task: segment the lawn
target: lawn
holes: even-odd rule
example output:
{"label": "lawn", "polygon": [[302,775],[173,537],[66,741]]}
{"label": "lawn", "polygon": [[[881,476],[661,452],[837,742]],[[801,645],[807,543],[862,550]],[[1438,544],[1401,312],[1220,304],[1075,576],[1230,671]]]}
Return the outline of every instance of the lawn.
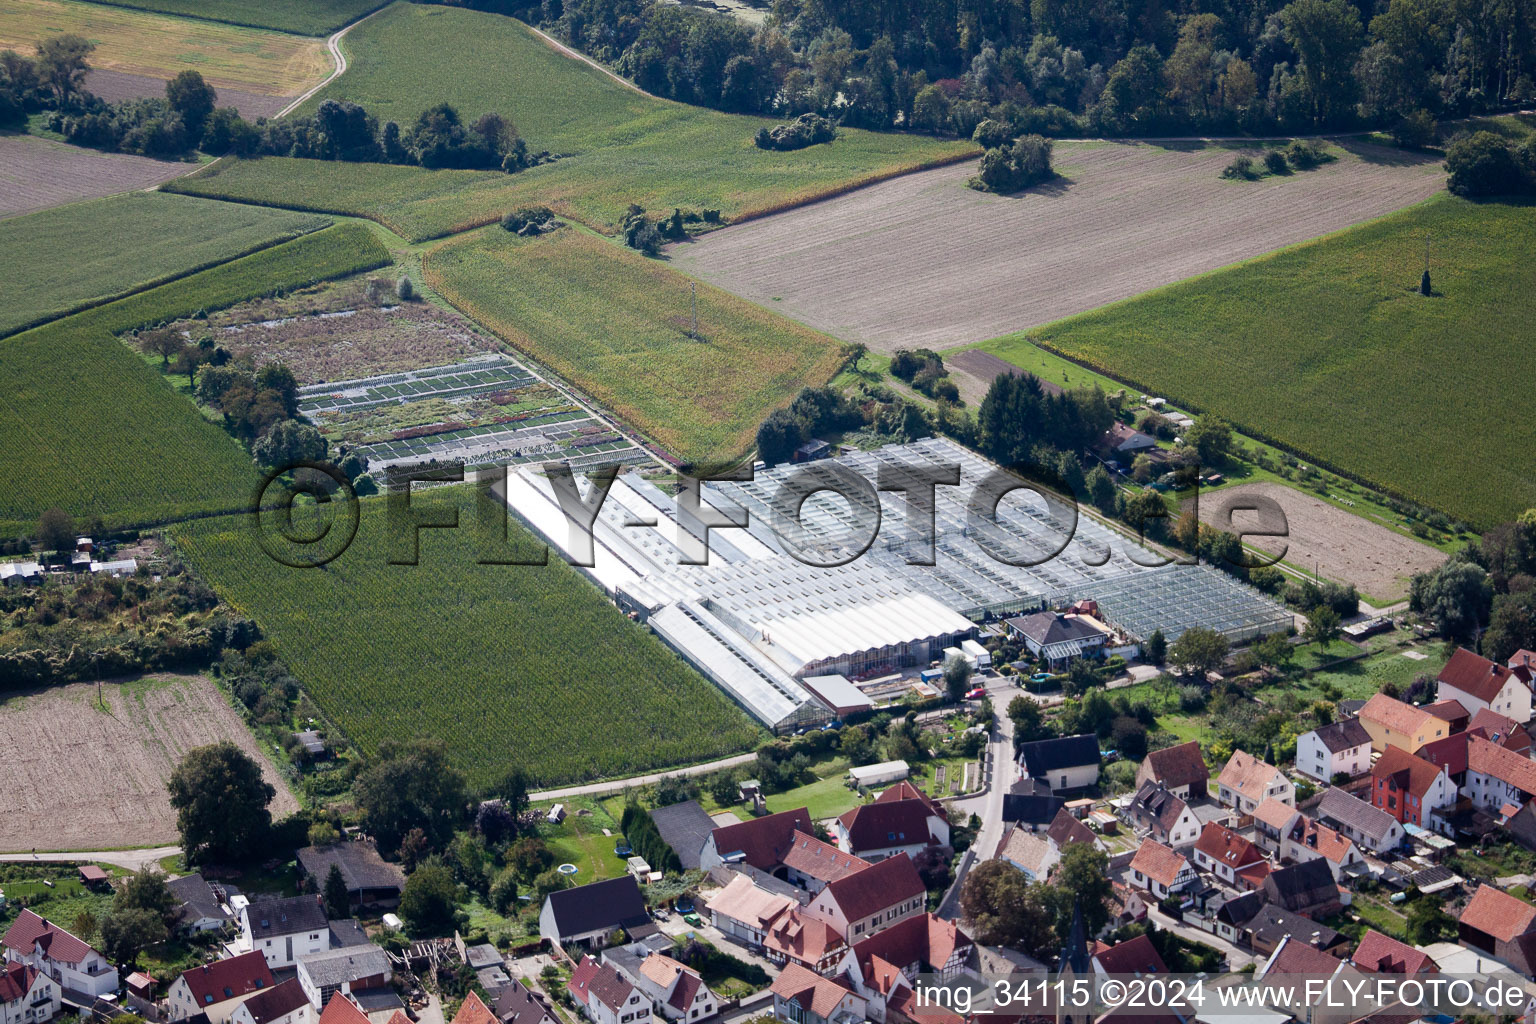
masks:
{"label": "lawn", "polygon": [[72,205],[0,221],[0,278],[8,282],[9,299],[0,310],[0,336],[75,310],[195,272],[328,225],[328,218],[154,193],[134,193]]}
{"label": "lawn", "polygon": [[[1536,373],[1536,295],[1529,287],[1528,256],[1536,209],[1529,205],[1478,204],[1445,195],[1375,222],[983,346],[1003,358],[1028,359],[1036,342],[1189,408],[1215,411],[1248,434],[1276,441],[1310,459],[1484,529],[1536,504],[1536,476],[1528,471],[1536,427],[1506,411],[1522,402],[1523,383]],[[1427,235],[1431,240],[1432,297],[1416,294]]]}
{"label": "lawn", "polygon": [[549,235],[524,240],[497,228],[446,243],[423,257],[426,282],[465,314],[543,364],[687,462],[734,461],[753,446],[757,427],[771,409],[787,404],[801,387],[825,384],[842,364],[841,348],[834,340],[704,284],[697,286],[699,338],[690,338],[692,282],[666,265],[580,229],[568,227]]}
{"label": "lawn", "polygon": [[[778,793],[767,795],[766,802],[768,810],[774,813],[806,807],[813,821],[836,817],[864,801],[855,791],[847,789],[846,780],[849,763],[845,758],[837,758],[814,766],[813,771],[819,776],[815,781]],[[745,813],[738,809],[737,814]]]}
{"label": "lawn", "polygon": [[0,399],[0,534],[31,533],[41,513],[55,505],[77,516],[102,515],[109,528],[245,507],[257,477],[249,456],[233,438],[204,417],[143,360],[114,337],[120,332],[387,263],[390,257],[365,225],[338,225],[0,341],[0,372],[10,386]]}
{"label": "lawn", "polygon": [[[333,68],[322,41],[273,32],[70,0],[0,0],[0,49],[10,48],[29,54],[40,40],[62,33],[79,33],[97,46],[90,58],[91,67],[166,80],[185,70],[197,70],[211,85],[273,96],[297,95],[322,80]],[[200,0],[194,6],[210,6]]]}
{"label": "lawn", "polygon": [[325,35],[355,20],[382,5],[380,0],[266,0],[258,5],[246,0],[93,0],[96,6],[115,6],[275,30],[303,35]]}
{"label": "lawn", "polygon": [[600,230],[612,231],[631,202],[655,211],[719,209],[728,219],[764,212],[914,169],[976,153],[971,143],[844,128],[835,142],[786,153],[759,150],[751,141],[758,128],[775,122],[656,99],[626,87],[596,68],[556,52],[525,26],[509,17],[448,7],[401,3],[381,13],[345,37],[350,69],[302,108],[309,111],[326,98],[357,101],[383,121],[409,126],[428,105],[445,101],[454,105],[466,122],[492,110],[512,119],[532,150],[560,154],[560,160],[513,175],[289,160],[225,161],[173,186],[178,190],[256,202],[369,216],[414,239],[438,236],[469,225],[486,223],[520,204],[542,203]]}
{"label": "lawn", "polygon": [[[646,630],[630,622],[592,585],[556,557],[543,566],[477,564],[485,551],[475,527],[472,494],[461,487],[413,497],[412,505],[457,507],[462,529],[421,531],[419,565],[388,565],[392,548],[383,499],[364,501],[357,535],[344,554],[320,569],[290,569],[263,554],[246,516],[203,520],[174,529],[179,549],[222,597],[258,623],[318,706],[367,754],[385,738],[405,735],[440,738],[473,784],[485,784],[511,765],[522,765],[539,785],[618,777],[726,756],[751,747],[762,734],[746,716]],[[513,544],[528,552],[534,540],[513,521],[507,525]]]}

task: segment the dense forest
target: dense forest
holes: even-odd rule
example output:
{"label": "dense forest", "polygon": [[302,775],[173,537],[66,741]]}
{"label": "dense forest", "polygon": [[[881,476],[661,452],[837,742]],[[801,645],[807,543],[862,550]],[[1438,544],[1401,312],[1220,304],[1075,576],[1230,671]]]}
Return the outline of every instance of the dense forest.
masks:
{"label": "dense forest", "polygon": [[441,0],[520,17],[543,26],[659,95],[731,111],[792,115],[821,112],[854,127],[904,127],[969,135],[985,117],[1009,122],[1018,132],[1162,134],[1192,130],[1289,131],[1370,124],[1389,128],[1416,110],[1445,118],[1503,108],[1536,99],[1536,4],[1528,0],[897,0],[775,0],[766,25],[758,30],[727,14],[643,0]]}

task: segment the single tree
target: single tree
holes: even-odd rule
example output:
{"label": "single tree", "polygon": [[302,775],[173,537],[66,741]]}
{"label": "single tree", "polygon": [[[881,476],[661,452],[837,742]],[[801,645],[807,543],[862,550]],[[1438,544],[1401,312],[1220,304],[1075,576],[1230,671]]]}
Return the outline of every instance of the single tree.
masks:
{"label": "single tree", "polygon": [[466,808],[466,787],[463,775],[448,763],[446,748],[442,741],[420,740],[409,742],[388,739],[381,744],[377,762],[359,775],[354,785],[354,798],[383,850],[393,852],[409,831],[420,828],[429,847],[441,850],[450,839]]}
{"label": "single tree", "polygon": [[142,951],[165,941],[168,936],[166,926],[154,912],[137,908],[114,909],[102,917],[100,924],[100,939],[104,952],[115,962],[131,966],[136,965]]}
{"label": "single tree", "polygon": [[944,664],[943,675],[947,697],[952,702],[960,702],[969,688],[972,672],[970,662],[963,657],[952,657]]}
{"label": "single tree", "polygon": [[83,36],[71,32],[45,39],[36,46],[37,55],[35,63],[39,79],[53,91],[56,99],[61,106],[67,105],[70,99],[82,89],[84,78],[91,68],[88,59],[96,46]]}
{"label": "single tree", "polygon": [[1182,674],[1203,677],[1223,664],[1229,652],[1229,644],[1226,638],[1212,630],[1202,627],[1192,627],[1181,634],[1168,651],[1168,659]]}
{"label": "single tree", "polygon": [[1337,612],[1327,605],[1319,605],[1308,612],[1308,620],[1303,634],[1307,641],[1321,648],[1325,648],[1341,635],[1340,617]]}
{"label": "single tree", "polygon": [[45,511],[40,518],[38,530],[38,543],[41,550],[59,552],[74,550],[77,535],[75,522],[69,515],[56,506]]}
{"label": "single tree", "polygon": [[126,879],[116,893],[113,900],[113,910],[139,909],[155,914],[168,929],[176,923],[181,902],[168,887],[165,874],[155,867],[145,866]]}
{"label": "single tree", "polygon": [[217,94],[213,87],[206,83],[200,73],[194,70],[184,70],[177,74],[165,87],[166,98],[173,110],[180,114],[190,136],[194,141],[201,139],[205,122],[216,106]]}
{"label": "single tree", "polygon": [[515,908],[518,895],[518,875],[515,868],[506,867],[496,875],[491,884],[489,893],[492,906],[499,914],[507,915]]}
{"label": "single tree", "polygon": [[399,905],[400,913],[412,935],[421,936],[438,936],[453,931],[455,923],[455,909],[458,902],[458,888],[449,868],[434,859],[420,866],[408,876]]}
{"label": "single tree", "polygon": [[1144,647],[1143,653],[1146,659],[1151,665],[1161,666],[1166,660],[1168,647],[1166,639],[1161,629],[1156,629],[1149,637]]}
{"label": "single tree", "polygon": [[325,879],[323,895],[327,916],[332,919],[346,919],[350,914],[350,898],[347,885],[338,865],[333,863],[330,868]]}
{"label": "single tree", "polygon": [[185,858],[188,864],[241,860],[259,852],[258,845],[270,829],[271,819],[268,805],[277,791],[263,779],[260,766],[233,742],[225,741],[189,750],[168,781],[171,805],[175,810]]}

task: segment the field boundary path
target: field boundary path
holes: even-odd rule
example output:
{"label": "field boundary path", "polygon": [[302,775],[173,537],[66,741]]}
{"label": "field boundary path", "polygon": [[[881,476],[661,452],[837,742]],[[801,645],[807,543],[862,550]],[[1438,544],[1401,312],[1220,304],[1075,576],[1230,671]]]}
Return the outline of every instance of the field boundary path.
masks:
{"label": "field boundary path", "polygon": [[385,5],[344,26],[326,39],[326,47],[331,54],[335,65],[330,75],[322,81],[303,93],[278,112],[274,117],[285,117],[336,79],[348,69],[348,62],[340,46],[341,39],[354,28],[386,9],[390,5]]}
{"label": "field boundary path", "polygon": [[181,856],[182,850],[177,846],[162,846],[150,848],[112,851],[42,852],[0,853],[0,862],[15,863],[36,862],[65,863],[80,862],[106,863],[136,871],[146,866],[153,865],[168,857]]}
{"label": "field boundary path", "polygon": [[643,96],[655,99],[666,99],[651,94],[632,81],[620,75],[601,63],[573,48],[566,45],[534,26],[525,22],[520,23],[543,40],[546,44],[559,53],[584,63],[596,69],[626,88]]}

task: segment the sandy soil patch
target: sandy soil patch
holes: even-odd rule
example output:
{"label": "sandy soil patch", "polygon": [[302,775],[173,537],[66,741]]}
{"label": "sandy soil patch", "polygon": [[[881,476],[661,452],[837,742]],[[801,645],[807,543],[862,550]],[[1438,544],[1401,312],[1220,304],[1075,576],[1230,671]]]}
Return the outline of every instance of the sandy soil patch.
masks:
{"label": "sandy soil patch", "polygon": [[261,761],[268,780],[279,791],[270,808],[275,818],[297,811],[298,802],[278,777],[231,704],[210,680],[200,676],[160,676],[102,685],[107,711],[96,704],[96,683],[72,684],[12,695],[0,702],[0,792],[7,793],[6,827],[0,831],[0,851],[110,849],[175,843],[178,835],[165,784],[181,756],[189,749],[224,739],[232,740]]}
{"label": "sandy soil patch", "polygon": [[[1245,537],[1245,542],[1263,551],[1281,554],[1293,566],[1352,584],[1373,598],[1395,602],[1406,598],[1410,576],[1437,567],[1447,556],[1438,550],[1298,490],[1271,481],[1239,485],[1202,496],[1199,510],[1201,522],[1219,523],[1226,510],[1231,509],[1231,525],[1239,528],[1288,529],[1289,537]],[[1273,499],[1284,513],[1283,521],[1278,517],[1240,509],[1253,495]]]}
{"label": "sandy soil patch", "polygon": [[[165,98],[166,79],[109,70],[92,70],[86,77],[85,88],[105,101],[114,103],[137,98]],[[227,88],[217,90],[219,106],[234,106],[246,119],[253,120],[259,117],[273,117],[289,103],[289,97],[264,95]]]}
{"label": "sandy soil patch", "polygon": [[1444,174],[1435,160],[1352,142],[1338,160],[1312,171],[1248,182],[1223,181],[1218,175],[1235,153],[1223,148],[1168,147],[1142,143],[1060,142],[1055,150],[1059,180],[1015,196],[984,195],[965,186],[975,167],[971,162],[908,175],[817,204],[720,230],[668,250],[677,267],[845,340],[862,341],[880,351],[919,346],[941,348],[974,342],[1048,322],[1380,216],[1429,196],[1443,187]]}
{"label": "sandy soil patch", "polygon": [[26,135],[0,135],[0,217],[34,211],[77,201],[155,186],[189,170],[187,163],[161,161],[127,154],[109,154]]}

